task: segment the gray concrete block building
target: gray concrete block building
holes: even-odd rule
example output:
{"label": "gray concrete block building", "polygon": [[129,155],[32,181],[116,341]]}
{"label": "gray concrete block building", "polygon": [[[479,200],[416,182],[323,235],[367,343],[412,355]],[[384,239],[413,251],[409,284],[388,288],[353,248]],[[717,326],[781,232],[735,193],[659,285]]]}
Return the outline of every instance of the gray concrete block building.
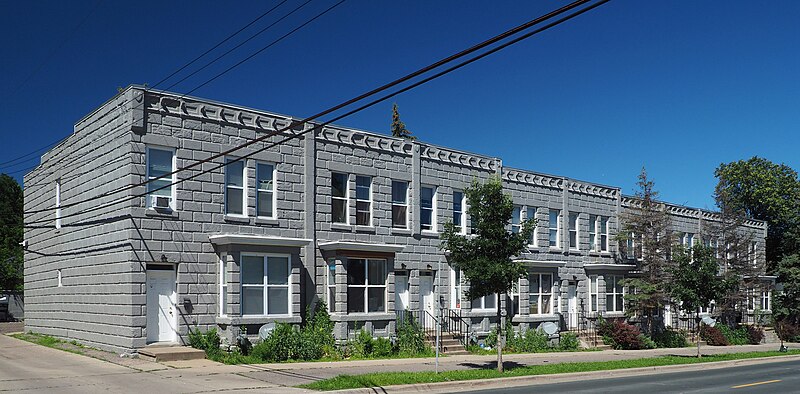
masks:
{"label": "gray concrete block building", "polygon": [[[324,300],[336,325],[336,338],[345,339],[362,324],[376,336],[392,336],[401,310],[434,316],[441,307],[447,316],[456,316],[470,334],[485,335],[496,321],[496,308],[504,308],[514,324],[527,329],[551,320],[566,329],[577,325],[581,310],[615,316],[623,315],[621,280],[636,270],[636,262],[623,254],[615,237],[621,227],[620,216],[633,201],[617,188],[504,166],[501,159],[332,125],[306,133],[313,125],[295,128],[173,176],[141,186],[134,186],[288,126],[295,119],[263,111],[131,86],[76,123],[73,134],[44,155],[40,165],[25,176],[25,282],[26,330],[77,340],[106,350],[127,351],[160,342],[185,343],[189,330],[218,328],[229,340],[243,329],[252,336],[261,325],[272,322],[301,323],[306,308]],[[482,180],[497,174],[516,204],[510,231],[517,231],[520,221],[534,216],[538,222],[527,251],[518,257],[530,271],[510,296],[465,299],[468,283],[450,266],[438,243],[443,224],[451,220],[467,234],[470,227],[464,190],[474,179]],[[704,221],[714,220],[715,213],[669,204],[675,228],[688,243],[699,242]],[[748,221],[746,227],[755,234],[756,248],[763,248],[767,228],[764,222]]]}

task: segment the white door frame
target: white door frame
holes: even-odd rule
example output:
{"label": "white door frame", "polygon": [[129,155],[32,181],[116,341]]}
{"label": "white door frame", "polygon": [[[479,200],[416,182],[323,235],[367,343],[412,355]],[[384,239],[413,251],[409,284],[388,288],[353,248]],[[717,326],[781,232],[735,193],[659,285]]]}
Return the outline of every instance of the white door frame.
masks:
{"label": "white door frame", "polygon": [[[425,322],[435,325],[431,317],[436,318],[434,290],[434,279],[433,275],[420,275],[419,280],[420,309],[428,312],[431,315],[425,318]],[[428,286],[429,293],[426,295],[425,287]],[[422,283],[427,283],[424,287]],[[425,328],[431,328],[430,326]]]}
{"label": "white door frame", "polygon": [[[147,343],[162,342],[175,342],[177,339],[177,318],[178,312],[176,303],[177,293],[176,273],[174,268],[170,269],[148,269],[146,272],[146,309],[147,311],[146,322]],[[163,323],[167,327],[162,327]]]}
{"label": "white door frame", "polygon": [[395,310],[402,312],[410,308],[409,301],[409,275],[398,275],[396,272],[394,276],[395,282]]}
{"label": "white door frame", "polygon": [[567,291],[567,324],[568,328],[573,329],[578,328],[578,313],[577,290],[577,283],[569,283]]}

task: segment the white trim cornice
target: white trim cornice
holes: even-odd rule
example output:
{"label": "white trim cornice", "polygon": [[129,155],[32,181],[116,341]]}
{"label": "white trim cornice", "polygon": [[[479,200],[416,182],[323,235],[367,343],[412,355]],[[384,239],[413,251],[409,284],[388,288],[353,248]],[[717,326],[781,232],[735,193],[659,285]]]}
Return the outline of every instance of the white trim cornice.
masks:
{"label": "white trim cornice", "polygon": [[617,270],[630,271],[635,270],[637,266],[632,264],[625,264],[603,263],[591,263],[589,264],[584,264],[584,270],[592,270],[590,269],[598,270]]}
{"label": "white trim cornice", "polygon": [[209,240],[212,244],[219,245],[244,245],[267,246],[301,247],[307,245],[313,241],[310,239],[296,238],[256,235],[232,234],[209,235]]}
{"label": "white trim cornice", "polygon": [[555,268],[567,265],[565,261],[556,261],[536,260],[522,259],[518,259],[513,262],[518,262],[530,267],[551,268]]}
{"label": "white trim cornice", "polygon": [[370,243],[366,243],[346,241],[332,241],[328,242],[322,242],[318,243],[319,249],[327,251],[330,250],[345,250],[356,251],[379,252],[395,253],[400,252],[406,247],[405,245]]}

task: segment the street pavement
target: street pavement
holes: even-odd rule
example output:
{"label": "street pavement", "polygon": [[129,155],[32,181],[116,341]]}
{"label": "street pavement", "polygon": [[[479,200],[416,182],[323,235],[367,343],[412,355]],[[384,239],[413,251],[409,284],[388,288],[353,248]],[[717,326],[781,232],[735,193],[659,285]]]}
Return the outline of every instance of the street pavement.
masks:
{"label": "street pavement", "polygon": [[754,393],[796,393],[800,391],[800,359],[786,361],[707,370],[708,369],[601,379],[578,379],[573,381],[550,384],[538,384],[464,392],[464,394],[525,394],[533,392],[558,393],[596,393],[603,392],[626,393],[726,393],[731,392]]}
{"label": "street pavement", "polygon": [[[291,387],[344,374],[395,371],[432,371],[436,368],[434,359],[362,360],[358,361],[266,364],[229,366],[206,360],[179,361],[164,363],[155,363],[139,359],[121,358],[113,354],[96,351],[89,353],[93,358],[37,345],[0,334],[0,391],[18,391],[50,393],[139,392],[163,392],[180,393],[222,391],[233,392],[278,392],[285,394],[308,392]],[[562,353],[516,354],[505,355],[506,366],[525,365],[539,365],[551,363],[632,359],[672,354],[681,355],[692,355],[696,350],[692,348],[680,349],[661,349],[638,351],[605,351]],[[440,358],[439,370],[494,368],[494,356],[465,355]],[[508,378],[492,382],[459,382],[458,391],[451,387],[419,387],[388,391],[431,390],[441,392],[462,391],[472,389],[507,386]],[[777,344],[728,347],[704,347],[703,354],[777,350]],[[557,377],[537,377],[540,382],[554,382]],[[602,375],[582,375],[581,380]]]}

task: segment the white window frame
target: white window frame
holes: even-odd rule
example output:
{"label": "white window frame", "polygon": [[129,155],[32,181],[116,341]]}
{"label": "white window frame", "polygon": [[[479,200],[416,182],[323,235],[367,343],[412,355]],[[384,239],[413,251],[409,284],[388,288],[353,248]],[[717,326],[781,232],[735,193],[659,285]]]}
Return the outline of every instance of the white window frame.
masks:
{"label": "white window frame", "polygon": [[[521,283],[521,279],[513,283],[510,291],[507,297],[506,308],[509,316],[513,317],[521,314],[520,301],[521,294],[520,291]],[[514,311],[514,306],[516,303],[516,311]],[[509,312],[509,306],[511,310]]]}
{"label": "white window frame", "polygon": [[[467,233],[466,224],[466,194],[461,190],[453,190],[453,222],[454,226],[458,229],[458,233],[463,235]],[[458,193],[462,196],[459,201],[461,208],[460,210],[456,210],[456,199]],[[460,220],[456,223],[456,214],[460,214]]]}
{"label": "white window frame", "polygon": [[62,276],[62,269],[58,269],[57,272],[57,287],[63,287]]}
{"label": "white window frame", "polygon": [[[403,229],[407,230],[409,227],[409,182],[404,180],[391,180],[391,188],[392,190],[390,198],[391,198],[391,206],[392,228],[397,229]],[[405,224],[402,226],[397,226],[394,220],[394,206],[401,207],[405,207]],[[403,203],[401,204],[395,201],[393,193],[395,183],[405,185],[404,190],[405,190]]]}
{"label": "white window frame", "polygon": [[772,301],[772,295],[770,290],[762,290],[761,293],[761,299],[760,306],[762,311],[771,311]]}
{"label": "white window frame", "polygon": [[[388,312],[388,293],[389,271],[388,261],[386,259],[364,258],[347,258],[348,271],[349,267],[350,261],[359,260],[364,260],[364,284],[350,284],[348,279],[347,287],[348,289],[348,298],[346,310],[346,313],[351,314],[380,314]],[[385,266],[386,277],[382,285],[373,285],[369,284],[369,261],[382,261]],[[369,311],[369,289],[373,288],[383,288],[384,292],[384,296],[383,311]],[[351,288],[363,288],[364,294],[364,299],[363,312],[356,311],[352,312],[350,310],[350,303],[349,294]]]}
{"label": "white window frame", "polygon": [[219,262],[218,267],[218,292],[219,300],[218,298],[219,314],[217,314],[221,317],[227,317],[227,302],[226,298],[228,286],[226,274],[226,267],[227,253],[221,253]]}
{"label": "white window frame", "polygon": [[[356,192],[354,197],[356,205],[356,225],[359,226],[373,227],[373,199],[373,177],[365,175],[355,175],[356,188]],[[362,200],[358,198],[358,182],[359,178],[365,178],[369,180],[368,187],[369,187],[368,198],[367,200]],[[366,224],[358,224],[358,202],[367,203],[368,205],[368,212],[369,218]]]}
{"label": "white window frame", "polygon": [[757,247],[758,243],[754,241],[751,241],[749,246],[750,252],[750,260],[752,267],[757,267],[758,263],[757,254]]}
{"label": "white window frame", "polygon": [[[438,233],[437,212],[438,188],[434,186],[427,186],[423,185],[420,189],[420,228],[422,232],[429,233]],[[425,229],[422,220],[422,212],[427,209],[422,207],[422,191],[425,189],[432,189],[431,214],[431,218],[430,229]]]}
{"label": "white window frame", "polygon": [[[276,163],[268,162],[256,162],[256,169],[256,216],[259,217],[273,219],[277,218],[277,167]],[[272,193],[272,216],[265,216],[259,215],[259,193],[264,193],[262,192]],[[272,173],[271,190],[267,189],[260,189],[259,172],[260,167],[265,165],[272,167]]]}
{"label": "white window frame", "polygon": [[[233,157],[226,157],[225,160],[226,164],[224,174],[225,181],[224,186],[224,211],[226,216],[247,217],[248,212],[247,195],[247,191],[248,187],[247,182],[247,160]],[[242,189],[242,213],[229,213],[228,208],[227,197],[229,189]],[[228,185],[227,172],[231,163],[238,162],[242,161],[242,186]]]}
{"label": "white window frame", "polygon": [[[534,223],[534,228],[531,234],[531,238],[529,240],[529,246],[538,247],[538,239],[537,235],[538,225]],[[526,216],[526,220],[536,219],[537,207],[526,206],[525,212]]]}
{"label": "white window frame", "polygon": [[335,259],[330,259],[327,263],[325,267],[326,273],[326,302],[329,313],[336,313],[336,308],[335,304],[336,302],[336,263]]}
{"label": "white window frame", "polygon": [[599,288],[598,275],[589,275],[589,308],[590,312],[599,312],[599,301],[600,297]]}
{"label": "white window frame", "polygon": [[[350,225],[350,192],[349,181],[350,177],[348,173],[336,172],[332,171],[330,178],[331,201],[330,205],[331,213],[331,223]],[[345,197],[340,197],[334,196],[333,191],[333,181],[336,175],[340,175],[344,176],[344,185]],[[345,212],[344,213],[344,222],[334,221],[334,213],[333,215],[334,203],[333,205],[334,200],[339,200],[344,201]]]}
{"label": "white window frame", "polygon": [[[606,312],[619,313],[625,313],[624,298],[626,291],[624,286],[621,287],[621,293],[617,293],[617,286],[618,282],[625,279],[624,276],[611,274],[607,275],[604,275],[605,288],[606,304],[605,308]],[[622,305],[617,308],[617,300],[620,295],[622,296]],[[610,294],[612,296],[613,303],[610,307],[608,304],[608,297]],[[608,284],[610,281],[613,282],[612,287],[612,292],[610,293],[608,291]]]}
{"label": "white window frame", "polygon": [[[548,226],[548,244],[550,248],[555,249],[561,249],[561,226],[561,210],[555,209],[549,209],[548,214],[549,221]],[[555,241],[555,245],[553,245],[552,236],[553,229],[555,232],[556,237]],[[556,216],[556,223],[554,224],[552,219],[555,212]]]}
{"label": "white window frame", "polygon": [[[256,316],[283,317],[292,316],[292,264],[291,255],[287,254],[257,253],[240,253],[240,273],[243,266],[243,261],[245,256],[252,257],[261,257],[264,265],[263,270],[263,285],[245,284],[243,278],[240,281],[240,291],[241,297],[240,312],[241,316]],[[244,314],[244,287],[258,287],[262,288],[263,304],[263,309],[262,314]],[[268,266],[270,257],[287,259],[287,285],[276,285],[268,283]],[[268,314],[267,312],[269,305],[268,292],[269,288],[287,288],[287,314]]]}
{"label": "white window frame", "polygon": [[605,252],[609,251],[609,226],[610,218],[607,216],[599,216],[600,226],[600,251]]}
{"label": "white window frame", "polygon": [[[145,168],[146,174],[145,180],[149,181],[156,178],[156,177],[150,175],[150,150],[158,150],[171,153],[172,160],[171,161],[171,172],[176,172],[176,149],[168,147],[158,146],[146,146]],[[171,178],[163,178],[163,180],[168,180],[171,184],[170,189],[170,209],[175,212],[176,208],[176,174],[172,174]],[[145,188],[148,189],[145,205],[146,208],[153,209],[150,199],[149,182],[147,187]]]}
{"label": "white window frame", "polygon": [[62,214],[61,207],[61,178],[55,180],[55,186],[55,228],[59,230],[62,226],[62,222],[61,218]]}
{"label": "white window frame", "polygon": [[451,309],[462,309],[463,295],[463,274],[460,270],[456,270],[452,267],[450,267],[450,305]]}
{"label": "white window frame", "polygon": [[590,247],[589,250],[595,252],[599,251],[599,245],[597,233],[598,228],[598,215],[590,214],[588,221],[588,227],[589,243]]}
{"label": "white window frame", "polygon": [[569,248],[571,250],[580,250],[580,246],[579,229],[578,229],[580,214],[575,212],[571,212],[568,216]]}
{"label": "white window frame", "polygon": [[[471,306],[471,310],[484,311],[496,311],[498,306],[498,299],[497,294],[491,294],[493,295],[488,295],[471,300],[470,304]],[[486,297],[494,297],[494,307],[486,308],[485,303]],[[474,304],[475,302],[479,302],[480,307],[475,307]]]}
{"label": "white window frame", "polygon": [[[555,297],[554,284],[554,277],[553,273],[533,272],[528,275],[529,285],[529,298],[537,297],[537,310],[534,314],[529,305],[529,313],[534,316],[543,315],[552,315],[554,312]],[[549,308],[548,312],[542,309],[542,298],[549,295],[550,299]],[[538,287],[536,290],[530,286],[531,282],[530,278],[535,275],[538,276]],[[547,276],[549,277],[550,284],[550,288],[548,289],[543,288],[543,282],[542,278]]]}
{"label": "white window frame", "polygon": [[522,216],[523,212],[522,206],[518,205],[514,205],[512,210],[511,233],[518,234],[521,230],[521,224],[523,220]]}

